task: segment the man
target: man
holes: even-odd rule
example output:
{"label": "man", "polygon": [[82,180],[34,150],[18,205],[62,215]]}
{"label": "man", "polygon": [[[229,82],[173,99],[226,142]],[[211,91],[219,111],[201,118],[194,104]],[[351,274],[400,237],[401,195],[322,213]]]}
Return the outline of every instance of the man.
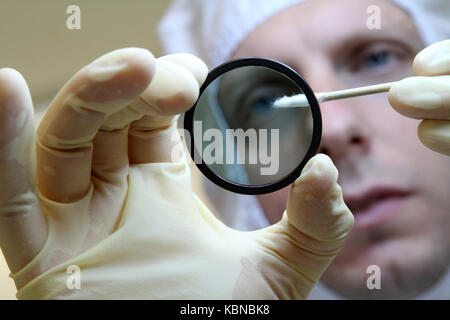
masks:
{"label": "man", "polygon": [[[0,242],[18,289],[18,298],[284,298],[305,298],[343,245],[353,224],[353,217],[343,202],[341,189],[337,184],[337,171],[328,156],[318,155],[309,161],[301,175],[291,187],[286,211],[281,221],[273,226],[250,233],[244,233],[225,228],[190,191],[189,169],[182,159],[171,159],[171,150],[181,142],[171,140],[175,127],[175,115],[186,111],[197,99],[199,86],[205,79],[207,69],[199,59],[189,55],[170,55],[155,60],[148,50],[129,48],[114,51],[101,57],[78,72],[63,88],[52,103],[34,135],[31,102],[23,78],[13,69],[0,70],[1,133],[0,156],[1,202]],[[28,153],[36,139],[36,158],[29,163]],[[34,184],[32,169],[36,161],[37,185]],[[419,65],[425,68],[431,59],[427,58]],[[431,115],[445,111],[438,107]],[[397,90],[412,88],[408,83]],[[444,139],[438,149],[446,146]],[[425,138],[430,130],[424,130]]]}
{"label": "man", "polygon": [[[447,156],[428,150],[417,137],[417,127],[420,122],[405,117],[391,108],[385,94],[322,103],[323,131],[321,152],[329,155],[338,168],[345,201],[355,217],[355,226],[342,251],[324,275],[323,282],[341,295],[352,298],[412,298],[436,285],[448,268],[450,257],[450,160]],[[160,27],[161,39],[169,52],[189,50],[214,66],[228,59],[249,56],[267,57],[281,61],[297,70],[309,83],[315,92],[323,92],[394,81],[413,76],[413,62],[416,55],[440,29],[450,31],[450,22],[446,21],[440,26],[438,21],[448,15],[448,4],[433,1],[429,2],[412,1],[401,3],[403,7],[391,1],[340,1],[316,0],[312,1],[249,2],[204,4],[199,1],[182,11],[185,1],[176,1]],[[217,209],[231,226],[246,229],[258,228],[279,221],[286,205],[289,188],[257,197],[263,212],[248,219],[249,213],[239,211],[238,206],[245,207],[240,201],[232,210],[233,203],[245,197],[232,195]],[[426,111],[412,107],[425,108],[427,99],[422,91],[431,84],[429,79],[405,90],[394,88],[389,97],[396,110],[408,116],[419,119],[436,117]],[[369,290],[367,286],[368,266],[377,266],[381,273],[381,290]],[[381,29],[369,28],[373,6],[379,10]],[[208,185],[214,204],[227,192]],[[431,295],[435,297],[450,298],[450,285]],[[429,147],[430,138],[424,137],[424,123],[419,126],[419,138]],[[421,70],[416,60],[415,70],[418,75],[432,75],[426,70]],[[450,86],[447,82],[437,90],[448,93]],[[439,112],[438,119],[448,119],[448,112]],[[448,75],[450,61],[445,57],[447,66],[442,73]],[[439,7],[443,12],[437,14],[428,12]],[[320,292],[313,292],[313,297],[321,297]],[[448,105],[448,98],[442,98],[443,104]],[[174,24],[172,19],[178,19],[179,24]],[[445,146],[443,153],[450,154]]]}

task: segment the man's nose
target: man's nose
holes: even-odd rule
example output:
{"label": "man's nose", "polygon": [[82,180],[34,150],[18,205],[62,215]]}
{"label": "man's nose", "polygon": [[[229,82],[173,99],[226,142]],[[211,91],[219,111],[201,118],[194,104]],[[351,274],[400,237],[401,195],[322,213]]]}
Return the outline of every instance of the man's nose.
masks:
{"label": "man's nose", "polygon": [[[320,104],[322,119],[322,137],[319,152],[326,154],[331,157],[334,161],[350,156],[367,152],[369,145],[368,129],[364,124],[364,115],[361,108],[360,98],[354,99],[347,99],[324,102]],[[324,92],[344,89],[348,88],[338,80],[332,68],[322,67],[322,71],[319,76],[316,72],[310,79],[310,84],[315,92]]]}
{"label": "man's nose", "polygon": [[364,127],[363,119],[357,110],[354,110],[358,107],[348,100],[339,100],[326,102],[321,104],[322,122],[322,137],[319,152],[326,154],[334,160],[339,160],[346,157],[367,152],[369,145],[368,135],[366,133],[367,128]]}

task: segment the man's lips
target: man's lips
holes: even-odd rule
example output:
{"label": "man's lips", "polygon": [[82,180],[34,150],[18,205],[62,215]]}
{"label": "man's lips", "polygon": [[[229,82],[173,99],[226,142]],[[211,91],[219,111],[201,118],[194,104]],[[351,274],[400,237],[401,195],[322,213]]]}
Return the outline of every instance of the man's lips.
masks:
{"label": "man's lips", "polygon": [[397,212],[407,199],[411,196],[412,192],[396,188],[379,186],[377,187],[373,187],[364,192],[352,194],[346,194],[344,189],[344,198],[345,202],[354,215],[355,219],[355,229],[368,228],[379,224],[388,219]]}

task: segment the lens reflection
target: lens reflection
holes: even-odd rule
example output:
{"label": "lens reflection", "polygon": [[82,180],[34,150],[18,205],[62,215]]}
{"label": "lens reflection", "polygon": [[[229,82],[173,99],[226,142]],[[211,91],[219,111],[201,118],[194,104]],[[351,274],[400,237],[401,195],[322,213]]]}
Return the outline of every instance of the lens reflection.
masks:
{"label": "lens reflection", "polygon": [[273,102],[279,98],[303,93],[296,83],[282,73],[263,66],[245,66],[231,70],[212,81],[199,98],[194,114],[194,144],[204,163],[217,175],[231,182],[242,185],[263,185],[279,181],[291,173],[301,162],[306,155],[311,143],[313,124],[311,108],[292,108],[278,109],[273,107]]}

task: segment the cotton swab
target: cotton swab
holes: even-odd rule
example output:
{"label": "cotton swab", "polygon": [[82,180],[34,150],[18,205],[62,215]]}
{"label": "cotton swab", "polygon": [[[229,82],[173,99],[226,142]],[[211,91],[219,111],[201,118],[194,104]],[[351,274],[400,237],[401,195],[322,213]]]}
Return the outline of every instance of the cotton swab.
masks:
{"label": "cotton swab", "polygon": [[[397,82],[392,82],[390,83],[386,83],[362,87],[343,90],[336,91],[332,92],[324,92],[315,94],[317,99],[319,103],[334,100],[360,96],[372,94],[389,91],[392,85]],[[277,100],[273,103],[273,107],[278,108],[303,107],[309,107],[309,102],[304,94],[297,95],[291,96],[286,96],[281,98]]]}

